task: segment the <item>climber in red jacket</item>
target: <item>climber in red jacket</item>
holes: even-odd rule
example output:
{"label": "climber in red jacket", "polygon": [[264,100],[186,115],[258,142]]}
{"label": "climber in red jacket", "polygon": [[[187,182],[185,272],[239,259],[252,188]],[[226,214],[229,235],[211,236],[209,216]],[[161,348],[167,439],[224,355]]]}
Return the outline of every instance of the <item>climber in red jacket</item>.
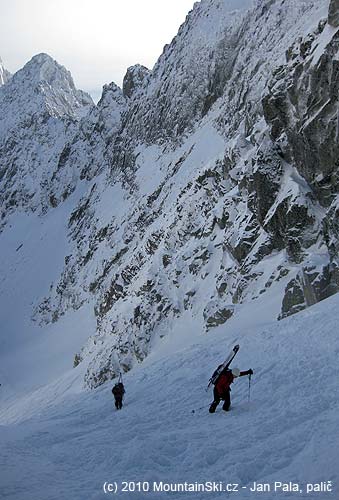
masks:
{"label": "climber in red jacket", "polygon": [[226,369],[222,371],[214,386],[214,400],[211,405],[209,409],[209,413],[214,413],[217,407],[220,402],[220,400],[224,400],[223,410],[229,411],[231,403],[230,394],[230,386],[233,382],[235,378],[247,375],[252,375],[254,370],[250,369],[242,372],[237,368],[231,369]]}

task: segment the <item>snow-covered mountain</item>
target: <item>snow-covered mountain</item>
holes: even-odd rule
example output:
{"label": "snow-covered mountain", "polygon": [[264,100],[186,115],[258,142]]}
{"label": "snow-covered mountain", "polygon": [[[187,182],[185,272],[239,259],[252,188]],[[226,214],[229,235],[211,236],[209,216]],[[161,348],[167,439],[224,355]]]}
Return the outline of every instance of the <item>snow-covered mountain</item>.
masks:
{"label": "snow-covered mountain", "polygon": [[[2,286],[7,362],[20,354],[25,361],[26,338],[34,339],[43,360],[59,338],[60,356],[67,356],[68,367],[74,362],[77,373],[83,374],[87,386],[94,388],[144,359],[160,339],[176,331],[210,332],[246,310],[248,303],[268,308],[271,320],[285,318],[339,291],[338,248],[338,95],[339,33],[337,0],[203,0],[195,5],[173,41],[166,47],[152,71],[139,65],[129,68],[121,90],[113,83],[104,86],[101,100],[95,107],[88,96],[75,88],[69,73],[46,55],[37,55],[0,89],[0,190],[2,226],[1,242],[6,256],[2,265]],[[24,320],[12,319],[13,303],[21,305]],[[54,332],[53,341],[46,347],[46,332]],[[79,316],[86,319],[79,332]],[[13,341],[8,340],[8,332],[14,332]]]}
{"label": "snow-covered mountain", "polygon": [[[53,180],[57,170],[62,163],[62,154],[66,141],[71,141],[78,128],[78,122],[93,104],[90,96],[76,89],[69,72],[46,54],[40,54],[34,57],[0,89],[0,147],[1,165],[0,169],[1,187],[0,195],[2,224],[6,223],[9,214],[17,210],[36,210],[40,213],[45,213],[49,206],[53,206]],[[64,181],[63,196],[67,198],[67,187]]]}

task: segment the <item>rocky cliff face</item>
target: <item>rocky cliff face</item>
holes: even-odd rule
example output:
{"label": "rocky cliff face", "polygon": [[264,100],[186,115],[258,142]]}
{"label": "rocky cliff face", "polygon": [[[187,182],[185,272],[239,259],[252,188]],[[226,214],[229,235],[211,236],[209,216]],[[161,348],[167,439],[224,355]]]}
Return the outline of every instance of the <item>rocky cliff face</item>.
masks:
{"label": "rocky cliff face", "polygon": [[[25,71],[21,86],[29,80],[37,83],[38,92],[30,96],[30,103],[42,102],[38,113],[25,107],[22,116],[0,122],[7,131],[0,150],[3,160],[3,226],[10,212],[19,208],[45,212],[67,201],[72,193],[78,193],[66,228],[72,250],[65,258],[65,266],[58,282],[35,304],[34,319],[42,325],[57,321],[70,310],[93,307],[97,327],[80,353],[76,353],[75,364],[86,363],[86,384],[92,388],[115,376],[122,369],[127,370],[149,353],[153,340],[183,327],[188,318],[198,330],[210,331],[241,312],[250,301],[270,304],[273,297],[281,305],[275,317],[284,318],[328,296],[339,290],[338,257],[338,142],[339,55],[336,1],[257,0],[253,7],[251,2],[204,0],[196,5],[170,45],[166,46],[152,73],[138,64],[127,71],[122,91],[115,84],[105,85],[101,101],[81,118],[91,103],[74,89],[61,68],[41,61]],[[13,89],[0,94],[0,108],[14,106]],[[28,188],[27,175],[35,190]],[[12,78],[15,85],[21,73]]]}
{"label": "rocky cliff face", "polygon": [[[339,152],[338,134],[339,64],[337,56],[339,52],[339,31],[321,22],[317,30],[295,44],[288,51],[287,64],[277,69],[274,77],[269,86],[269,91],[264,100],[264,115],[270,127],[271,138],[278,147],[282,156],[297,169],[308,189],[307,201],[291,219],[292,227],[300,226],[294,237],[294,249],[291,258],[305,264],[288,285],[283,303],[283,316],[323,299],[337,291],[339,286],[338,259],[337,249],[332,246],[337,237],[333,232],[333,223],[329,221],[337,207]],[[318,248],[326,258],[324,262],[304,261],[309,249]],[[316,212],[312,213],[317,205],[318,218]]]}
{"label": "rocky cliff face", "polygon": [[328,21],[329,25],[337,28],[339,25],[339,1],[337,0],[330,0],[329,10]]}

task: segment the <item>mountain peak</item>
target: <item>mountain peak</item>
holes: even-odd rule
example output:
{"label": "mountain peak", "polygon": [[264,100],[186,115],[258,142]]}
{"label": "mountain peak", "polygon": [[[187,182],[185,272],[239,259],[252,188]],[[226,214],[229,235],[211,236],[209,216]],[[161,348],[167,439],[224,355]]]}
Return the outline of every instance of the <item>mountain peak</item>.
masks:
{"label": "mountain peak", "polygon": [[49,55],[44,53],[40,53],[32,57],[32,58],[22,69],[18,71],[16,75],[32,80],[37,83],[40,82],[46,82],[52,86],[56,86],[67,83],[69,89],[75,90],[75,87],[71,73],[63,66],[61,65]]}
{"label": "mountain peak", "polygon": [[[44,123],[49,117],[73,122],[77,121],[87,114],[94,104],[90,96],[75,87],[71,73],[46,54],[39,54],[31,59],[25,66],[14,74],[6,84],[0,87],[0,106],[1,110],[0,123],[0,143],[6,140],[10,131],[21,129],[29,123]],[[31,133],[35,133],[34,126]]]}
{"label": "mountain peak", "polygon": [[123,95],[130,98],[136,91],[142,87],[151,73],[149,69],[142,65],[137,64],[128,68],[125,76],[123,82]]}
{"label": "mountain peak", "polygon": [[47,62],[54,63],[58,64],[51,56],[46,53],[41,53],[37,54],[32,57],[30,62],[33,62],[39,64],[43,64]]}
{"label": "mountain peak", "polygon": [[9,85],[6,90],[6,94],[8,101],[13,103],[21,99],[23,102],[19,105],[21,110],[29,108],[29,114],[34,106],[40,109],[46,109],[51,116],[68,116],[75,119],[87,113],[90,107],[94,105],[90,96],[86,93],[76,88],[71,74],[65,67],[61,65],[46,53],[41,53],[36,55],[21,69],[14,74]]}

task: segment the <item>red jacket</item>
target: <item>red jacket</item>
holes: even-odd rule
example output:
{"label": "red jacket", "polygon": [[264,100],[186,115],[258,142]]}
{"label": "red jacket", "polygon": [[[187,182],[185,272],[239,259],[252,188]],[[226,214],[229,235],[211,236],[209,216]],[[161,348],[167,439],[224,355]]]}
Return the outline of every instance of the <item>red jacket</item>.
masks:
{"label": "red jacket", "polygon": [[[222,372],[217,381],[215,385],[215,387],[219,395],[221,395],[227,391],[230,390],[230,386],[233,382],[235,378],[230,370],[229,370]],[[248,375],[250,371],[244,371],[240,373],[239,377],[243,376]]]}

